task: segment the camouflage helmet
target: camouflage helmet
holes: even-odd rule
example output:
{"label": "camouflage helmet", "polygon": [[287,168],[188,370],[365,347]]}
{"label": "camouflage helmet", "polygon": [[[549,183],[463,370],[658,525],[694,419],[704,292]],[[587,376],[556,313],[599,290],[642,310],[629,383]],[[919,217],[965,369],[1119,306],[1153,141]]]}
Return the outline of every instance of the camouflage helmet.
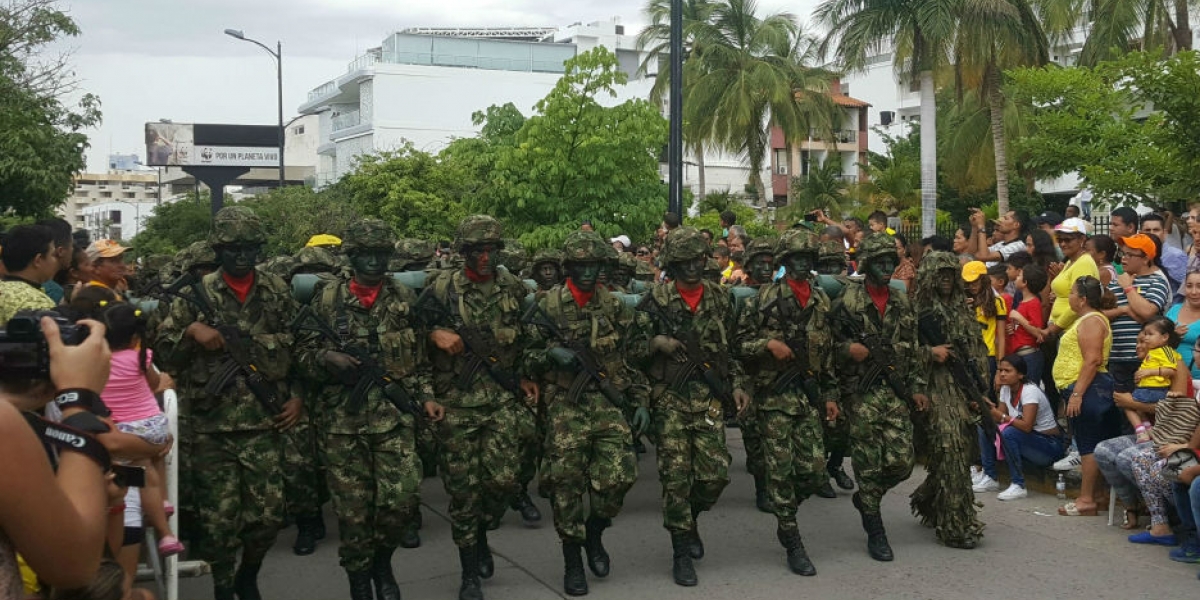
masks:
{"label": "camouflage helmet", "polygon": [[435,252],[435,245],[431,241],[414,238],[406,238],[398,240],[395,244],[396,255],[408,262],[427,262],[433,259]]}
{"label": "camouflage helmet", "polygon": [[846,256],[846,249],[844,243],[836,240],[829,240],[818,243],[819,261],[830,261],[837,260],[840,264],[845,265],[847,261]]}
{"label": "camouflage helmet", "polygon": [[663,249],[660,257],[664,264],[689,261],[707,256],[710,251],[710,247],[701,233],[695,227],[679,227],[670,231],[666,236]]}
{"label": "camouflage helmet", "polygon": [[205,241],[198,241],[193,243],[176,255],[176,266],[182,270],[186,271],[204,265],[216,265],[218,262],[217,256],[211,245]]}
{"label": "camouflage helmet", "polygon": [[780,262],[788,255],[799,253],[810,254],[815,261],[819,254],[819,246],[818,237],[812,231],[802,228],[793,228],[785,232],[778,241],[775,251],[775,259]]}
{"label": "camouflage helmet", "polygon": [[256,266],[257,270],[275,275],[285,279],[290,277],[292,273],[295,261],[291,256],[285,255],[281,255],[272,257]]}
{"label": "camouflage helmet", "polygon": [[463,248],[469,245],[491,243],[501,244],[503,228],[499,221],[489,215],[473,215],[467,217],[461,222],[456,231],[453,247],[455,251],[462,252]]}
{"label": "camouflage helmet", "polygon": [[645,281],[653,281],[655,273],[652,265],[645,261],[638,260],[634,274],[635,279]]}
{"label": "camouflage helmet", "polygon": [[157,272],[162,270],[171,262],[172,258],[171,256],[162,254],[156,254],[150,256],[145,259],[145,263],[144,270],[152,272]]}
{"label": "camouflage helmet", "polygon": [[395,235],[390,226],[378,219],[364,219],[355,222],[346,229],[342,237],[342,249],[347,255],[361,249],[368,249],[394,251]]}
{"label": "camouflage helmet", "polygon": [[633,254],[628,252],[624,252],[619,254],[618,261],[618,268],[626,270],[631,274],[636,273],[638,264],[639,262]]}
{"label": "camouflage helmet", "polygon": [[307,246],[298,251],[294,256],[290,268],[293,274],[299,271],[314,273],[332,273],[338,269],[339,263],[337,256],[327,248],[316,246]]}
{"label": "camouflage helmet", "polygon": [[608,250],[613,250],[611,245],[602,238],[598,233],[591,231],[575,230],[568,235],[563,246],[563,262],[584,262],[607,261],[610,257]]}
{"label": "camouflage helmet", "polygon": [[540,264],[549,262],[559,266],[561,266],[565,258],[563,252],[559,250],[551,248],[547,248],[538,251],[534,256],[531,262],[531,267],[535,268]]}
{"label": "camouflage helmet", "polygon": [[775,236],[759,236],[750,241],[746,246],[745,251],[745,256],[747,260],[751,259],[760,254],[768,254],[774,256],[779,239]]}
{"label": "camouflage helmet", "polygon": [[703,276],[709,278],[720,277],[722,274],[722,270],[715,258],[707,258],[703,272]]}
{"label": "camouflage helmet", "polygon": [[501,247],[498,252],[498,259],[499,263],[512,273],[517,273],[521,271],[525,268],[528,256],[523,245],[516,240],[509,239],[501,241]]}
{"label": "camouflage helmet", "polygon": [[229,206],[223,208],[214,216],[208,240],[214,248],[226,244],[262,244],[266,242],[266,234],[261,219],[249,208],[242,206]]}
{"label": "camouflage helmet", "polygon": [[895,238],[885,233],[879,232],[875,232],[867,235],[859,245],[855,254],[857,259],[864,262],[877,257],[890,254],[895,257],[898,257],[895,244]]}

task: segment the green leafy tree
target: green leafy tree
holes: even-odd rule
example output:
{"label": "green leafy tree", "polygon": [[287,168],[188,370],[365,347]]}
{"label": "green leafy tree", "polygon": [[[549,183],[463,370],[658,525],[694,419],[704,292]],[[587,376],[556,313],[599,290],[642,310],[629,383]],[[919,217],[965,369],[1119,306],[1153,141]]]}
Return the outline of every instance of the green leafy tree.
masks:
{"label": "green leafy tree", "polygon": [[65,56],[47,60],[46,46],[62,38],[77,36],[81,31],[70,17],[57,9],[54,0],[11,0],[0,5],[0,210],[27,216],[45,216],[62,203],[71,190],[73,176],[85,167],[83,152],[89,139],[81,131],[96,124],[100,121],[99,99],[86,93],[74,107],[65,104],[62,98],[76,88]]}
{"label": "green leafy tree", "polygon": [[1079,57],[1079,65],[1095,66],[1134,51],[1151,51],[1172,54],[1193,49],[1193,32],[1190,26],[1191,12],[1200,7],[1198,0],[1035,0],[1047,29],[1055,40],[1061,43],[1066,42],[1081,23],[1087,23],[1087,33]]}
{"label": "green leafy tree", "polygon": [[[615,88],[628,80],[612,53],[601,47],[567,60],[565,72],[551,92],[534,106],[537,114],[525,119],[511,144],[496,140],[494,162],[487,179],[487,192],[466,198],[466,206],[473,212],[489,213],[503,221],[510,235],[517,237],[530,250],[559,245],[582,219],[590,219],[602,235],[628,234],[632,239],[648,239],[661,220],[667,192],[658,172],[658,157],[666,139],[666,122],[650,102],[634,99],[613,107],[604,107],[596,100],[599,95],[615,96]],[[485,118],[485,131],[492,119]]]}
{"label": "green leafy tree", "polygon": [[207,239],[211,225],[211,198],[208,191],[204,191],[197,195],[190,195],[174,202],[160,204],[154,208],[151,216],[144,222],[142,230],[132,239],[133,252],[138,256],[146,256],[158,254],[172,255],[194,242]]}
{"label": "green leafy tree", "polygon": [[752,237],[777,234],[776,229],[761,215],[753,208],[734,199],[723,208],[706,210],[694,217],[686,217],[684,221],[685,225],[701,229],[711,230],[718,239],[721,235],[720,214],[723,210],[731,210],[737,217],[737,224],[745,228],[747,233]]}
{"label": "green leafy tree", "polygon": [[289,186],[275,189],[242,201],[240,204],[251,209],[268,225],[268,240],[263,252],[269,256],[284,254],[290,255],[301,249],[311,236],[322,233],[340,236],[351,223],[360,218],[354,207],[341,195],[340,188],[336,186],[317,192],[306,186]]}
{"label": "green leafy tree", "polygon": [[786,208],[781,211],[781,218],[788,221],[800,220],[807,213],[819,209],[830,215],[840,215],[845,213],[850,200],[848,183],[844,180],[840,163],[836,160],[827,159],[823,164],[811,166],[807,175],[794,177],[791,181],[792,191],[792,200]]}
{"label": "green leafy tree", "polygon": [[364,217],[378,218],[392,224],[399,236],[439,239],[452,237],[459,222],[465,215],[464,207],[458,200],[467,178],[463,164],[453,161],[443,161],[428,153],[415,149],[410,142],[397,150],[359,157],[357,167],[331,187],[329,193],[347,204],[356,213]]}

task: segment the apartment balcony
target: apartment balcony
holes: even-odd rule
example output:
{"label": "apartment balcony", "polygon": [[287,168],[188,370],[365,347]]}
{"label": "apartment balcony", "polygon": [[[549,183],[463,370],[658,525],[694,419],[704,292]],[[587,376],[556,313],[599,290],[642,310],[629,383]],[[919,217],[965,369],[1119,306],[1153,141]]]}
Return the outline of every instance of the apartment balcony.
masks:
{"label": "apartment balcony", "polygon": [[338,89],[335,81],[330,81],[312,90],[308,94],[308,102],[313,102],[327,96],[337,93]]}
{"label": "apartment balcony", "polygon": [[361,124],[361,118],[360,111],[350,111],[334,116],[331,121],[332,125],[332,130],[336,132],[342,130],[357,126]]}

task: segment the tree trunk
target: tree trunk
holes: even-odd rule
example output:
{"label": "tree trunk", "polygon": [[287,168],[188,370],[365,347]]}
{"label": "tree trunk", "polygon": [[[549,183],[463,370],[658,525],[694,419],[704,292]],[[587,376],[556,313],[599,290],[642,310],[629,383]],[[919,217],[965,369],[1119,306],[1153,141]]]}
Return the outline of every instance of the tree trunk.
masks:
{"label": "tree trunk", "polygon": [[1193,49],[1193,33],[1190,27],[1189,4],[1189,0],[1174,0],[1175,18],[1175,29],[1173,33],[1175,37],[1177,52],[1187,51]]}
{"label": "tree trunk", "polygon": [[936,179],[937,169],[936,146],[936,103],[932,70],[920,72],[920,137],[921,175],[922,237],[928,237],[936,234],[937,183]]}
{"label": "tree trunk", "polygon": [[1004,126],[1004,109],[1005,99],[1000,88],[1001,78],[998,69],[991,67],[989,71],[990,86],[989,97],[989,108],[993,141],[996,178],[998,213],[1001,217],[1009,211],[1009,197],[1005,131]]}
{"label": "tree trunk", "polygon": [[705,158],[703,144],[699,142],[695,148],[695,152],[697,168],[697,174],[698,188],[696,196],[697,201],[697,205],[702,204],[706,196]]}

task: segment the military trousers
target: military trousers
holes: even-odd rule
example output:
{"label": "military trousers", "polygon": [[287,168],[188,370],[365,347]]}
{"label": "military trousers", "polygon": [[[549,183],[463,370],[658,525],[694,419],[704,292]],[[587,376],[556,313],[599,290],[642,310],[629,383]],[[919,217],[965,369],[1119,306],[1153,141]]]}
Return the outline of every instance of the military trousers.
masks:
{"label": "military trousers", "polygon": [[371,434],[328,434],[324,436],[325,453],[329,460],[327,479],[339,525],[340,544],[339,553],[341,566],[348,571],[363,571],[369,568],[375,551],[396,549],[407,522],[415,517],[421,479],[421,464],[417,454],[412,423],[406,417],[400,425],[388,432]]}
{"label": "military trousers", "polygon": [[952,385],[949,376],[939,377],[944,371],[935,368],[933,381],[936,391],[931,397],[930,409],[919,414],[916,422],[928,446],[926,461],[926,480],[911,494],[911,508],[924,524],[934,528],[938,539],[945,543],[956,544],[981,538],[984,525],[979,521],[969,471],[975,451],[975,426],[965,400]]}
{"label": "military trousers", "polygon": [[656,408],[652,414],[660,482],[662,486],[664,527],[672,533],[691,531],[695,526],[694,515],[711,508],[729,482],[729,469],[731,458],[726,445],[724,425],[720,418],[710,419],[705,412],[684,412],[670,409]]}
{"label": "military trousers", "polygon": [[[848,454],[850,449],[850,429],[847,414],[840,414],[833,422],[822,420],[822,424],[824,443],[827,460],[826,465],[827,469],[831,470],[842,467],[845,458]],[[844,397],[841,402],[843,406],[850,404]]]}
{"label": "military trousers", "polygon": [[306,418],[281,434],[283,443],[283,471],[287,514],[295,518],[320,514],[323,503],[328,499],[319,444],[320,438],[310,418]]}
{"label": "military trousers", "polygon": [[502,515],[519,488],[517,474],[520,457],[519,429],[521,419],[533,419],[529,411],[519,406],[517,400],[504,398],[488,405],[468,408],[446,407],[445,417],[438,425],[438,438],[441,448],[441,463],[444,488],[450,497],[450,512],[453,539],[459,548],[476,545],[479,527]]}
{"label": "military trousers", "polygon": [[260,564],[274,542],[283,520],[284,494],[280,435],[273,430],[195,434],[194,478],[200,525],[204,541],[205,558],[212,568],[216,588],[228,588],[233,585],[238,550],[242,550],[242,562],[246,564]]}
{"label": "military trousers", "polygon": [[905,480],[911,475],[914,463],[913,430],[908,402],[899,398],[889,389],[881,384],[867,391],[853,394],[850,406],[849,424],[851,435],[851,455],[863,510],[869,514],[879,514],[881,501],[886,492]]}
{"label": "military trousers", "polygon": [[547,411],[548,433],[546,440],[546,468],[542,482],[549,484],[556,531],[564,542],[584,543],[586,536],[585,524],[588,518],[612,519],[619,513],[626,495],[637,479],[637,458],[629,443],[631,431],[621,410],[613,406],[598,393],[583,393],[577,402],[569,402],[562,393],[552,400]]}
{"label": "military trousers", "polygon": [[761,422],[758,410],[752,402],[742,414],[737,417],[746,454],[746,469],[754,478],[757,484],[763,482],[765,478],[766,461]]}
{"label": "military trousers", "polygon": [[780,529],[793,529],[797,528],[796,515],[799,504],[819,489],[828,478],[825,469],[825,453],[820,419],[815,410],[805,405],[800,407],[798,415],[776,410],[759,410],[759,426],[763,434],[766,484],[767,493]]}

